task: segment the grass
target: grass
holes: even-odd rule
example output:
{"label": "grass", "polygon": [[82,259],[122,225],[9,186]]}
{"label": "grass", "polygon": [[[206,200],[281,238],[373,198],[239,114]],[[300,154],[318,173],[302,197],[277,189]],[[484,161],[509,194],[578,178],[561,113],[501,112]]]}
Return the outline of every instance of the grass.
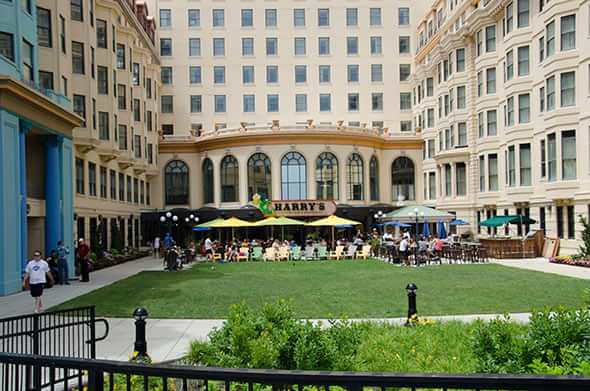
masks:
{"label": "grass", "polygon": [[421,268],[402,268],[375,261],[332,261],[326,262],[243,263],[239,264],[201,264],[183,272],[143,272],[62,304],[59,308],[96,304],[99,316],[129,317],[138,305],[147,308],[152,318],[184,318],[205,319],[226,318],[230,305],[242,301],[256,308],[267,302],[273,302],[280,298],[291,300],[295,313],[302,318],[324,318],[344,316],[356,318],[404,317],[407,310],[406,283],[415,282],[418,287],[417,295],[418,311],[420,315],[474,314],[516,312],[528,312],[535,308],[562,304],[576,306],[583,305],[582,293],[590,284],[584,280],[490,264],[433,266]]}

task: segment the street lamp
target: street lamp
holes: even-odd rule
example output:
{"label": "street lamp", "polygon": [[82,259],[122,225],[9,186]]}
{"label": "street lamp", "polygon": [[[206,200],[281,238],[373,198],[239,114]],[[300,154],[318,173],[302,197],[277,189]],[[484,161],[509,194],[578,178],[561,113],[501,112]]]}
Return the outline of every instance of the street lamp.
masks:
{"label": "street lamp", "polygon": [[167,230],[170,235],[173,233],[171,231],[172,227],[172,222],[177,223],[179,219],[177,215],[173,215],[172,212],[169,211],[160,217],[160,221],[163,223],[167,223]]}
{"label": "street lamp", "polygon": [[141,307],[135,309],[133,313],[133,317],[135,320],[135,326],[136,330],[134,346],[134,353],[133,358],[137,361],[142,361],[148,358],[147,350],[146,331],[146,320],[149,314],[146,309]]}
{"label": "street lamp", "polygon": [[415,237],[414,250],[414,261],[416,265],[418,265],[418,261],[417,254],[418,248],[417,243],[419,226],[418,228],[419,221],[419,217],[423,218],[424,220],[424,211],[420,212],[418,208],[416,206],[413,211],[408,213],[408,216],[415,219],[415,234],[414,239]]}
{"label": "street lamp", "polygon": [[418,289],[415,283],[409,283],[406,287],[408,298],[408,311],[407,320],[404,326],[412,326],[416,324],[414,323],[417,319],[416,291]]}

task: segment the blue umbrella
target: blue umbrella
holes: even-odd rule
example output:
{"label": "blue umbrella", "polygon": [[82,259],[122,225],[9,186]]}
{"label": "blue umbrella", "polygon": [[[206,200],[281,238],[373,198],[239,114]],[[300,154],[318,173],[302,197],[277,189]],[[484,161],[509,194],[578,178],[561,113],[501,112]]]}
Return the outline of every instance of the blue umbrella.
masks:
{"label": "blue umbrella", "polygon": [[211,230],[211,228],[209,227],[200,227],[196,226],[191,229],[196,232],[207,231]]}
{"label": "blue umbrella", "polygon": [[439,239],[443,239],[447,238],[447,235],[445,227],[443,222],[440,222],[438,223],[437,232]]}
{"label": "blue umbrella", "polygon": [[425,221],[423,227],[423,235],[426,237],[430,236],[431,234],[429,226],[429,223]]}
{"label": "blue umbrella", "polygon": [[469,225],[469,223],[465,221],[460,219],[457,219],[452,221],[448,224],[458,226]]}

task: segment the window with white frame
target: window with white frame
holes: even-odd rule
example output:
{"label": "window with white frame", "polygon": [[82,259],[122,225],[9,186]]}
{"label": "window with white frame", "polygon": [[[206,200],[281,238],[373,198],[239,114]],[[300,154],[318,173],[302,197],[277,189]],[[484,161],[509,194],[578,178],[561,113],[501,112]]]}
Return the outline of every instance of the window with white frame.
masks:
{"label": "window with white frame", "polygon": [[529,123],[530,121],[530,94],[526,93],[528,94],[522,94],[518,95],[519,111],[519,123]]}
{"label": "window with white frame", "polygon": [[496,67],[486,68],[486,93],[489,94],[495,94],[496,92]]}
{"label": "window with white frame", "polygon": [[527,144],[519,144],[519,160],[520,186],[531,186],[532,182],[532,176],[531,153],[531,146],[528,142]]}
{"label": "window with white frame", "polygon": [[575,106],[576,102],[575,91],[575,72],[571,71],[572,72],[565,72],[560,74],[560,93],[561,107]]}
{"label": "window with white frame", "polygon": [[575,130],[561,131],[561,144],[562,166],[562,180],[572,180],[576,179],[577,173],[576,165],[577,160],[576,145],[576,137]]}
{"label": "window with white frame", "polygon": [[518,76],[523,76],[528,75],[530,71],[528,70],[530,69],[529,62],[529,46],[522,46],[517,49],[518,67]]}
{"label": "window with white frame", "polygon": [[560,21],[561,23],[560,30],[561,28],[561,49],[562,51],[575,49],[576,45],[576,25],[575,27],[576,19],[576,15],[574,14],[572,15],[562,16]]}

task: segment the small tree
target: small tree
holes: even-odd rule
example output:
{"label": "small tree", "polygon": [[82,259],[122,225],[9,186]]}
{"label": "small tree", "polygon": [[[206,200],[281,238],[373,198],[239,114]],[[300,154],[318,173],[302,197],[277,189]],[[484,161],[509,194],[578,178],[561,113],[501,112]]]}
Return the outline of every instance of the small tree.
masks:
{"label": "small tree", "polygon": [[590,257],[590,222],[584,216],[580,216],[580,222],[583,226],[582,235],[582,243],[579,248],[579,254],[584,257]]}

